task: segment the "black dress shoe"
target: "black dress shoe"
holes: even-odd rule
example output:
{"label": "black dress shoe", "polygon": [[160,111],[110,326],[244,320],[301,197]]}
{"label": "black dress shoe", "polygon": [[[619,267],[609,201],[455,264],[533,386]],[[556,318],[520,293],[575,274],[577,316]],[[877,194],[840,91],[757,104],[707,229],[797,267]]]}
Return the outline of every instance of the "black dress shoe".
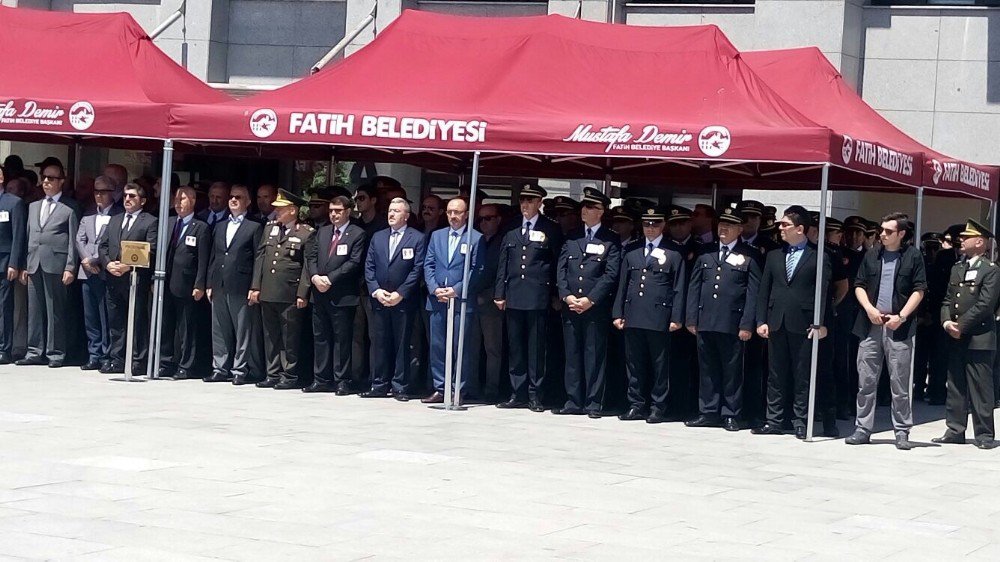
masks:
{"label": "black dress shoe", "polygon": [[388,398],[390,395],[386,392],[366,391],[359,394],[359,397],[364,398]]}
{"label": "black dress shoe", "polygon": [[685,422],[686,427],[719,427],[721,424],[721,419],[717,416],[701,414],[696,418]]}
{"label": "black dress shoe", "polygon": [[123,364],[115,363],[113,362],[108,364],[107,368],[101,370],[102,373],[111,374],[124,374],[125,370]]}
{"label": "black dress shoe", "polygon": [[232,375],[222,372],[218,372],[204,378],[203,381],[209,383],[217,383],[230,382],[234,380],[234,378]]}
{"label": "black dress shoe", "polygon": [[529,401],[528,408],[530,411],[538,413],[546,411],[546,409],[542,403],[536,400],[531,400],[533,401]]}
{"label": "black dress shoe", "polygon": [[28,366],[45,365],[49,362],[45,358],[40,356],[34,357],[26,357],[15,362],[15,365],[20,366]]}
{"label": "black dress shoe", "polygon": [[301,389],[303,393],[330,393],[335,392],[335,388],[332,384],[328,384],[318,383],[315,382],[307,387]]}
{"label": "black dress shoe", "polygon": [[337,385],[336,392],[335,392],[337,396],[345,396],[351,394],[351,389],[349,383],[345,382],[342,382]]}
{"label": "black dress shoe", "polygon": [[100,361],[93,360],[89,361],[80,367],[81,370],[86,371],[91,371],[100,369],[102,365]]}
{"label": "black dress shoe", "polygon": [[603,415],[601,411],[588,411],[587,414],[588,418],[593,419],[599,419],[603,417]]}
{"label": "black dress shoe", "polygon": [[943,444],[965,444],[966,440],[964,435],[959,435],[951,433],[947,433],[941,437],[931,439],[932,443]]}
{"label": "black dress shoe", "polygon": [[642,413],[642,411],[637,408],[630,408],[627,412],[618,416],[620,420],[625,421],[634,421],[645,420],[647,416]]}
{"label": "black dress shoe", "polygon": [[403,393],[391,392],[389,395],[397,401],[402,402],[409,402],[409,397],[407,394]]}
{"label": "black dress shoe", "polygon": [[139,377],[146,376],[146,362],[136,362],[138,361],[132,363],[132,375]]}
{"label": "black dress shoe", "polygon": [[913,448],[913,444],[908,440],[908,434],[902,433],[895,437],[895,447],[899,450],[910,450]]}
{"label": "black dress shoe", "polygon": [[430,404],[439,404],[444,402],[444,395],[440,392],[436,391],[430,395],[421,399],[421,403]]}
{"label": "black dress shoe", "polygon": [[274,385],[274,390],[286,390],[299,389],[303,387],[298,381],[288,380],[284,380]]}
{"label": "black dress shoe", "polygon": [[665,423],[670,420],[663,411],[654,408],[651,411],[650,415],[645,419],[646,423],[653,424]]}
{"label": "black dress shoe", "polygon": [[259,388],[274,388],[278,383],[280,379],[274,378],[266,378],[265,380],[257,382],[255,386]]}
{"label": "black dress shoe", "polygon": [[751,433],[757,435],[781,435],[785,432],[780,426],[769,423],[766,423],[760,427],[756,427],[751,430]]}
{"label": "black dress shoe", "polygon": [[172,369],[164,367],[160,367],[157,372],[157,378],[166,379],[177,379],[176,374]]}
{"label": "black dress shoe", "polygon": [[741,429],[741,425],[739,421],[736,417],[728,416],[723,419],[723,427],[726,431],[735,432],[739,431]]}
{"label": "black dress shoe", "polygon": [[861,445],[870,443],[870,434],[862,429],[859,428],[854,431],[855,432],[844,440],[847,445]]}
{"label": "black dress shoe", "polygon": [[64,365],[63,361],[58,360],[48,361],[48,367],[53,368],[60,368]]}
{"label": "black dress shoe", "polygon": [[238,375],[233,377],[232,382],[233,385],[238,386],[245,385],[249,383],[248,379],[247,379],[246,375]]}
{"label": "black dress shoe", "polygon": [[823,436],[831,438],[839,438],[840,436],[839,430],[836,419],[829,417],[824,419],[823,426]]}
{"label": "black dress shoe", "polygon": [[795,428],[795,436],[797,439],[804,440],[806,439],[806,427],[804,426],[799,426]]}
{"label": "black dress shoe", "polygon": [[510,400],[496,404],[496,407],[502,409],[519,409],[527,407],[527,403],[518,400],[514,398],[510,399]]}
{"label": "black dress shoe", "polygon": [[553,414],[558,415],[582,415],[585,413],[582,409],[574,407],[564,407],[562,408],[554,408],[552,411]]}
{"label": "black dress shoe", "polygon": [[996,448],[1000,445],[1000,441],[992,439],[986,438],[977,438],[975,441],[975,446],[980,449],[986,450],[990,450]]}
{"label": "black dress shoe", "polygon": [[0,365],[4,365],[11,364],[13,361],[11,355],[7,353],[0,353]]}
{"label": "black dress shoe", "polygon": [[112,364],[113,363],[109,360],[102,360],[101,363],[100,367],[98,370],[102,373],[106,373],[111,368]]}

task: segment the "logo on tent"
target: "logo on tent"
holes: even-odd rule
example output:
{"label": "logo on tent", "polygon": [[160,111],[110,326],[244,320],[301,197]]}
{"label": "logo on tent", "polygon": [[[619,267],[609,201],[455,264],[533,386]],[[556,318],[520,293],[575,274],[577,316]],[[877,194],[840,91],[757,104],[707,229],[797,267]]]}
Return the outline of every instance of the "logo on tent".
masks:
{"label": "logo on tent", "polygon": [[852,138],[846,135],[845,134],[842,149],[842,157],[845,165],[850,164],[853,152],[853,145],[854,143]]}
{"label": "logo on tent", "polygon": [[85,101],[77,101],[71,108],[69,114],[69,121],[72,127],[77,130],[82,131],[89,129],[93,123],[95,116],[95,111],[92,105]]}
{"label": "logo on tent", "polygon": [[943,167],[941,163],[936,159],[932,159],[932,165],[934,170],[933,179],[933,184],[938,185],[941,178],[943,174]]}
{"label": "logo on tent", "polygon": [[728,149],[731,143],[731,137],[730,132],[726,127],[720,126],[708,126],[701,131],[698,137],[699,148],[706,156],[715,157],[723,155]]}
{"label": "logo on tent", "polygon": [[266,138],[270,136],[276,131],[278,122],[276,113],[270,109],[258,109],[251,115],[249,123],[251,132],[258,138]]}

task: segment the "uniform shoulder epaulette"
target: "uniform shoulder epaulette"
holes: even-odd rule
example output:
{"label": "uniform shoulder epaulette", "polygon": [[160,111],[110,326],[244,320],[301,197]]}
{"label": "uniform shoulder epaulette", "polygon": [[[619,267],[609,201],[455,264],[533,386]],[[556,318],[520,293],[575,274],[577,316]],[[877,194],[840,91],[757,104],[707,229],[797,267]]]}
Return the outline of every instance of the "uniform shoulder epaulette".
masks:
{"label": "uniform shoulder epaulette", "polygon": [[313,232],[316,230],[313,226],[306,224],[302,224],[308,232]]}

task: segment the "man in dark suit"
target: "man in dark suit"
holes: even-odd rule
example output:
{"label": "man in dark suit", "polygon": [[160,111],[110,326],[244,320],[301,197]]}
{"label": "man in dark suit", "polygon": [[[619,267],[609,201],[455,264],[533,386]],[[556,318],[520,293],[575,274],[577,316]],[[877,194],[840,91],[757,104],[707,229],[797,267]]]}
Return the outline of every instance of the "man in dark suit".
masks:
{"label": "man in dark suit", "polygon": [[519,196],[521,216],[517,224],[505,234],[498,263],[498,270],[493,303],[506,314],[510,351],[510,374],[512,394],[509,400],[498,404],[499,408],[522,408],[526,406],[534,412],[544,412],[544,394],[546,370],[547,320],[549,307],[553,306],[557,259],[562,246],[562,237],[559,225],[539,213],[546,191],[534,184],[524,184]]}
{"label": "man in dark suit", "polygon": [[[788,208],[779,222],[782,239],[788,245],[786,249],[773,251],[768,254],[763,271],[757,306],[757,333],[768,340],[769,362],[767,422],[761,427],[752,429],[753,434],[783,434],[782,423],[786,418],[786,395],[790,384],[794,385],[792,423],[797,438],[805,440],[811,367],[810,339],[825,336],[826,327],[813,325],[816,281],[821,282],[820,319],[824,318],[827,301],[827,290],[831,276],[831,266],[826,256],[819,257],[817,251],[808,245],[806,235],[810,222],[809,212],[797,204]],[[818,281],[816,275],[817,259],[823,259],[823,278]]]}
{"label": "man in dark suit", "polygon": [[176,192],[174,200],[175,216],[168,219],[168,231],[172,234],[167,248],[166,279],[167,288],[163,312],[160,377],[177,379],[200,378],[195,365],[200,345],[195,312],[196,303],[203,298],[206,285],[206,276],[211,248],[211,236],[208,225],[194,218],[196,194],[192,187],[180,187]]}
{"label": "man in dark suit", "polygon": [[304,310],[308,303],[310,285],[305,264],[305,251],[316,231],[308,225],[298,221],[299,209],[307,203],[301,198],[282,189],[273,204],[277,211],[276,220],[265,225],[255,261],[253,281],[249,297],[249,303],[261,305],[267,378],[257,383],[256,387],[283,390],[301,388],[299,361],[300,338],[304,322]]}
{"label": "man in dark suit", "polygon": [[1000,268],[985,256],[988,239],[994,235],[976,220],[969,219],[965,228],[959,235],[963,259],[952,267],[950,278],[940,311],[940,319],[944,330],[950,338],[946,411],[947,430],[942,437],[932,439],[934,443],[951,444],[964,444],[969,417],[971,412],[976,447],[986,450],[996,448],[1000,443],[995,440],[993,375],[992,370],[993,356],[996,352],[996,313],[1000,292]]}
{"label": "man in dark suit", "polygon": [[13,360],[12,354],[14,331],[14,284],[24,269],[26,260],[27,206],[21,198],[2,189],[4,182],[4,172],[0,168],[0,365],[10,364]]}
{"label": "man in dark suit", "polygon": [[684,258],[664,240],[666,210],[661,208],[647,208],[642,215],[643,239],[624,250],[617,294],[612,313],[614,326],[624,332],[629,409],[618,418],[625,421],[646,420],[648,424],[668,421],[667,402],[669,355],[671,334],[683,328],[687,276]]}
{"label": "man in dark suit", "polygon": [[117,184],[111,177],[102,175],[95,179],[94,188],[95,212],[82,218],[76,239],[80,260],[78,276],[82,281],[85,328],[88,340],[88,360],[80,369],[85,370],[99,370],[109,358],[111,340],[106,298],[106,284],[101,274],[102,270],[98,250],[98,240],[108,226],[112,217],[124,212],[123,206],[113,200]]}
{"label": "man in dark suit", "polygon": [[691,273],[687,301],[686,322],[688,331],[697,336],[700,381],[699,390],[699,416],[685,423],[689,427],[717,427],[721,424],[727,431],[738,431],[743,421],[744,346],[755,329],[757,293],[760,279],[760,267],[754,256],[756,249],[739,240],[745,216],[729,207],[718,210],[718,242],[704,245]]}
{"label": "man in dark suit", "polygon": [[481,398],[488,403],[498,403],[500,395],[500,385],[505,356],[504,349],[504,316],[493,301],[493,294],[502,242],[504,234],[501,230],[501,222],[503,218],[499,205],[493,204],[481,205],[478,212],[476,225],[481,233],[477,255],[477,261],[480,265],[478,278],[474,286],[470,286],[470,299],[476,299],[477,312],[470,325],[470,343],[469,354],[472,360],[472,368],[469,376],[476,378]]}
{"label": "man in dark suit", "polygon": [[218,181],[211,184],[208,193],[209,206],[196,214],[197,219],[207,224],[213,231],[217,224],[222,224],[228,216],[227,202],[229,198],[230,188],[229,183]]}
{"label": "man in dark suit", "polygon": [[[422,403],[443,403],[444,399],[447,346],[452,345],[453,373],[457,372],[458,347],[460,328],[460,300],[462,296],[465,261],[469,260],[470,287],[475,287],[478,274],[478,256],[480,233],[474,230],[468,231],[468,201],[460,196],[449,201],[446,206],[446,216],[449,226],[433,232],[429,238],[424,263],[424,277],[428,293],[426,300],[426,309],[429,313],[429,331],[430,347],[429,360],[433,391],[431,395],[423,399]],[[469,384],[472,359],[468,344],[470,331],[466,329],[463,334],[466,340],[462,365],[463,389],[455,388],[454,392],[463,397],[467,394],[465,389],[471,387],[474,394],[479,390],[474,384]],[[470,290],[465,319],[466,328],[475,321],[476,303],[474,292]],[[447,340],[448,303],[455,299],[454,304],[454,335],[452,341]]]}
{"label": "man in dark suit", "polygon": [[[356,308],[354,324],[352,328],[353,335],[351,361],[351,377],[354,382],[368,381],[370,376],[371,352],[371,339],[374,327],[371,321],[371,300],[364,296],[366,292],[363,273],[357,276],[359,284],[357,291],[358,295],[362,295]],[[379,212],[379,195],[374,183],[364,183],[357,187],[354,197],[354,204],[358,216],[352,221],[362,228],[365,234],[365,243],[361,261],[362,269],[367,253],[367,248],[373,234],[388,227],[384,212]]]}
{"label": "man in dark suit", "polygon": [[125,214],[113,216],[98,243],[98,252],[107,288],[106,296],[111,336],[110,358],[100,371],[104,373],[123,373],[125,369],[126,337],[132,337],[134,342],[133,357],[127,359],[133,362],[133,374],[141,375],[145,373],[148,349],[148,313],[152,268],[138,268],[134,326],[135,334],[127,334],[131,267],[121,263],[121,241],[149,242],[150,246],[150,264],[155,263],[158,223],[157,218],[142,210],[146,202],[145,189],[135,184],[126,184],[123,198]]}
{"label": "man in dark suit", "polygon": [[351,392],[352,346],[355,327],[354,320],[360,298],[357,289],[359,280],[362,276],[367,238],[363,229],[350,222],[350,213],[353,206],[353,199],[337,194],[328,204],[330,224],[320,228],[307,250],[306,259],[307,274],[313,286],[311,295],[314,342],[314,382],[303,392],[335,392],[339,395],[347,395]]}
{"label": "man in dark suit", "polygon": [[46,198],[34,202],[28,207],[26,268],[22,273],[22,282],[28,283],[28,349],[25,358],[17,361],[17,365],[48,365],[54,368],[62,366],[65,360],[69,332],[68,287],[74,282],[78,261],[75,240],[79,222],[79,209],[75,201],[61,192],[65,178],[64,167],[53,158],[41,171],[42,187]]}
{"label": "man in dark suit", "polygon": [[225,227],[215,228],[212,237],[212,245],[206,285],[206,294],[212,305],[213,373],[207,382],[223,382],[231,380],[235,386],[259,381],[264,375],[264,371],[249,372],[248,354],[252,337],[251,330],[261,328],[253,322],[252,314],[257,314],[259,319],[259,306],[251,307],[249,303],[249,294],[253,279],[254,261],[263,231],[263,225],[248,218],[249,192],[245,186],[233,186],[228,204],[230,215]]}
{"label": "man in dark suit", "polygon": [[621,261],[621,252],[618,235],[607,228],[602,228],[602,218],[612,200],[595,188],[586,187],[581,204],[580,215],[582,226],[571,232],[561,251],[557,269],[557,286],[560,299],[566,304],[561,313],[565,351],[565,386],[567,397],[565,405],[552,413],[576,415],[587,413],[591,418],[600,417],[605,407],[605,394],[608,334],[611,322],[611,309],[616,291]]}
{"label": "man in dark suit", "polygon": [[407,224],[411,213],[410,204],[403,198],[393,198],[390,203],[387,215],[389,228],[373,234],[365,264],[365,283],[372,302],[375,339],[372,344],[378,351],[374,353],[370,390],[360,393],[363,398],[381,398],[391,396],[400,401],[409,400],[406,394],[410,372],[410,342],[414,323],[420,309],[421,297],[419,286],[425,251],[425,235]]}
{"label": "man in dark suit", "polygon": [[[671,335],[670,340],[667,404],[668,417],[666,421],[679,421],[687,419],[693,415],[697,409],[697,393],[699,386],[697,346],[697,338],[685,330],[681,330]],[[693,267],[704,239],[693,233],[694,223],[694,212],[686,208],[671,204],[666,210],[666,221],[668,232],[667,246],[680,254],[685,262],[685,270],[690,272]],[[702,208],[699,215],[699,224],[703,227],[707,223],[709,229],[708,234],[714,236],[712,225],[715,210]]]}

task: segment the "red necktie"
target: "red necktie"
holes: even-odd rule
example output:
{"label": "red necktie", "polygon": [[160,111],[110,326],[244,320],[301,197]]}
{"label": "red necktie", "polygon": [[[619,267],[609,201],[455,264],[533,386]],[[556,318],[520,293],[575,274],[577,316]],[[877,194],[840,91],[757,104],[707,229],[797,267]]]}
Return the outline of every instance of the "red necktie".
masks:
{"label": "red necktie", "polygon": [[331,242],[328,254],[328,258],[334,255],[335,249],[339,242],[340,238],[340,229],[335,229],[332,241]]}

